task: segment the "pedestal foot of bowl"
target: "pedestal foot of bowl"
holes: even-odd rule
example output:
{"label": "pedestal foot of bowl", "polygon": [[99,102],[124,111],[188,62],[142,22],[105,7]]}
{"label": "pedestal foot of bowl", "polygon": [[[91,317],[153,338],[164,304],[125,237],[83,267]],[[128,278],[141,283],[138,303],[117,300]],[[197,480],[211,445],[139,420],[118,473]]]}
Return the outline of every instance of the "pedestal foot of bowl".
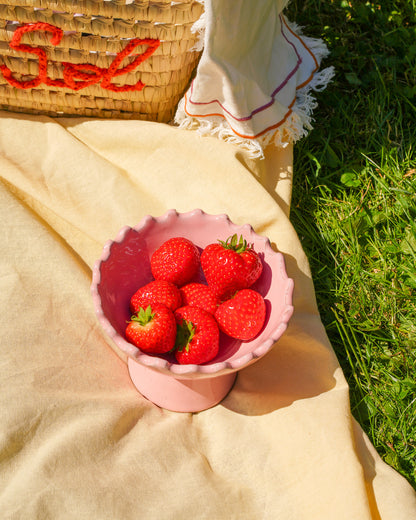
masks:
{"label": "pedestal foot of bowl", "polygon": [[224,399],[231,389],[237,376],[237,372],[228,373],[218,376],[202,377],[196,377],[188,379],[176,378],[171,375],[165,374],[145,366],[137,362],[131,358],[128,358],[128,367],[130,378],[137,389],[142,395],[155,404],[165,409],[178,412],[198,412],[213,407]]}

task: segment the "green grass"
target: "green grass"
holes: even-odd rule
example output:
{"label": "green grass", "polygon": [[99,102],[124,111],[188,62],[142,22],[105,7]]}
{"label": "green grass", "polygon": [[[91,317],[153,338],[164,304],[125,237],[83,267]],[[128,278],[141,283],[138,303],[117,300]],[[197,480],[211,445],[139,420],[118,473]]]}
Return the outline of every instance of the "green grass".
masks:
{"label": "green grass", "polygon": [[319,307],[322,319],[350,386],[352,412],[370,438],[382,458],[406,478],[416,488],[416,122],[416,0],[366,2],[362,0],[292,0],[287,10],[288,18],[303,26],[305,34],[325,39],[331,53],[323,65],[336,67],[336,77],[327,89],[317,95],[318,105],[312,132],[295,146],[294,182],[291,218],[309,258]]}

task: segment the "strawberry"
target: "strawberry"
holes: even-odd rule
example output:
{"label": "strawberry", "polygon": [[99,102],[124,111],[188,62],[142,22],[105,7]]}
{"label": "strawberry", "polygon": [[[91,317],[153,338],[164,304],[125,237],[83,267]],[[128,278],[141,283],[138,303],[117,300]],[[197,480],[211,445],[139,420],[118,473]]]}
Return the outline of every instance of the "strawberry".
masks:
{"label": "strawberry", "polygon": [[260,277],[263,267],[259,254],[249,245],[241,235],[239,241],[236,234],[226,240],[206,246],[201,255],[201,266],[208,284],[213,290],[216,295],[223,300],[227,299],[233,295],[237,290],[250,287]]}
{"label": "strawberry", "polygon": [[170,282],[163,280],[154,280],[138,289],[131,298],[130,303],[130,308],[133,313],[137,313],[140,307],[146,308],[149,305],[156,303],[160,303],[165,305],[173,311],[182,305],[182,299],[178,287]]}
{"label": "strawberry", "polygon": [[191,283],[182,287],[180,290],[183,306],[188,305],[202,308],[211,314],[215,313],[216,309],[220,302],[212,290],[208,285],[200,283]]}
{"label": "strawberry", "polygon": [[145,308],[140,308],[137,313],[133,315],[126,329],[126,339],[132,343],[145,353],[157,354],[166,353],[174,348],[176,336],[176,322],[173,312],[164,305],[156,303]]}
{"label": "strawberry", "polygon": [[217,355],[219,347],[219,328],[213,316],[201,308],[189,306],[183,306],[174,312],[177,325],[177,334],[175,348],[175,356],[179,364],[201,364],[209,361]]}
{"label": "strawberry", "polygon": [[223,302],[216,310],[215,317],[221,331],[234,338],[242,340],[250,340],[257,336],[265,323],[266,307],[265,302],[261,294],[252,289],[242,289],[236,293],[234,297]]}
{"label": "strawberry", "polygon": [[200,255],[196,246],[189,240],[183,237],[174,237],[164,242],[151,256],[151,270],[155,279],[160,279],[168,281],[178,286],[182,286],[191,281],[198,271],[200,263]]}

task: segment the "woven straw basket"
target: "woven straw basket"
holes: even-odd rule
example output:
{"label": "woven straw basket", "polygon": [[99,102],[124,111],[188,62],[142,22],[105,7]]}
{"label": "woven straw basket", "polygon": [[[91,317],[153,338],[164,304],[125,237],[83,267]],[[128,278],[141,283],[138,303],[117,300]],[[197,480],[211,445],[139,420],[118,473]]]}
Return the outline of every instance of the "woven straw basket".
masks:
{"label": "woven straw basket", "polygon": [[200,54],[193,49],[199,36],[190,29],[203,13],[203,3],[193,0],[172,1],[164,0],[11,0],[0,4],[0,109],[54,116],[71,115],[113,118],[127,118],[166,122],[172,119],[178,102],[189,84]]}

